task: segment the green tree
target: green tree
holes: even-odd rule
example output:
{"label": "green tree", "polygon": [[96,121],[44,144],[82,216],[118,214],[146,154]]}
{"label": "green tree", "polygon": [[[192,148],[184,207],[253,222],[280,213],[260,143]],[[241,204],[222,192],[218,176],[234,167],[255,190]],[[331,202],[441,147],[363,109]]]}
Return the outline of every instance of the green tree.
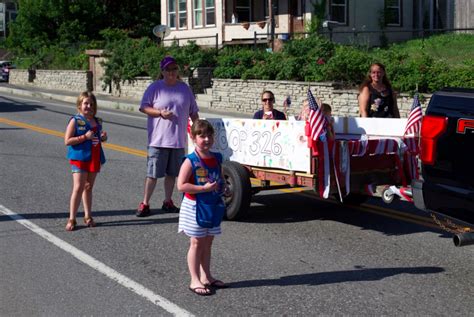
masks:
{"label": "green tree", "polygon": [[[96,41],[90,46],[100,46],[99,41],[103,41],[101,30],[109,28],[121,29],[130,37],[135,38],[144,37],[153,38],[152,27],[160,23],[160,0],[152,0],[119,1],[105,0],[20,0],[18,15],[15,21],[10,24],[10,34],[7,41],[8,48],[14,52],[16,56],[20,58],[19,65],[29,67],[44,66],[54,60],[60,60],[65,61],[67,65],[78,64],[67,60],[76,59],[78,55],[83,54],[84,44]],[[59,58],[50,55],[56,52],[63,56]]]}
{"label": "green tree", "polygon": [[11,31],[8,40],[8,46],[16,51],[18,55],[37,54],[44,46],[57,45],[68,46],[74,43],[82,42],[96,38],[95,34],[98,34],[99,24],[94,21],[99,21],[104,12],[102,6],[97,1],[93,0],[70,1],[66,0],[21,0],[17,19],[11,23]]}
{"label": "green tree", "polygon": [[108,27],[126,30],[129,32],[129,36],[133,38],[146,37],[152,37],[152,31],[153,27],[160,23],[160,0],[130,0],[126,1],[120,0],[102,0],[100,2],[102,3],[105,11],[106,21],[104,28]]}

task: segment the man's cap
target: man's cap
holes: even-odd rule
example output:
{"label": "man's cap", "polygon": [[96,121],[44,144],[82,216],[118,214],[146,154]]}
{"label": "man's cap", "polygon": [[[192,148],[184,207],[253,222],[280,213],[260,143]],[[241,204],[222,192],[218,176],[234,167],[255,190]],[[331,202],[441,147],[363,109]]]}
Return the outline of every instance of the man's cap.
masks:
{"label": "man's cap", "polygon": [[163,70],[168,66],[172,64],[177,64],[176,60],[171,56],[166,56],[161,60],[160,65],[161,70]]}

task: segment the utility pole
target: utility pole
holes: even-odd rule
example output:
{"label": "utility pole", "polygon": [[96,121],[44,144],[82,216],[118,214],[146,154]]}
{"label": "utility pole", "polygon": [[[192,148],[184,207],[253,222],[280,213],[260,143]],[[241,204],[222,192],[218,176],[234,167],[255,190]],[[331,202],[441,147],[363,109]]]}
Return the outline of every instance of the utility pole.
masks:
{"label": "utility pole", "polygon": [[[272,53],[274,50],[275,32],[275,17],[276,5],[274,8],[273,2],[272,0],[268,0],[269,9],[270,23],[271,37],[271,41]],[[279,0],[275,0],[277,1]]]}

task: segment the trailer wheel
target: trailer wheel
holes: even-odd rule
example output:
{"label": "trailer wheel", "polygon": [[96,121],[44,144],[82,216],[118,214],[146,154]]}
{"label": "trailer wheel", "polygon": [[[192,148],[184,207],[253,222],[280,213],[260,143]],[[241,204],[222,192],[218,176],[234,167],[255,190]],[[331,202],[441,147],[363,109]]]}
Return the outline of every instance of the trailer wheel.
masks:
{"label": "trailer wheel", "polygon": [[390,188],[386,188],[382,193],[382,199],[386,204],[390,204],[394,201],[398,200],[399,197],[390,190]]}
{"label": "trailer wheel", "polygon": [[223,162],[223,171],[225,180],[229,190],[224,197],[224,200],[226,204],[226,219],[231,220],[235,220],[242,219],[248,212],[251,199],[251,187],[250,178],[247,169],[237,162],[229,161]]}

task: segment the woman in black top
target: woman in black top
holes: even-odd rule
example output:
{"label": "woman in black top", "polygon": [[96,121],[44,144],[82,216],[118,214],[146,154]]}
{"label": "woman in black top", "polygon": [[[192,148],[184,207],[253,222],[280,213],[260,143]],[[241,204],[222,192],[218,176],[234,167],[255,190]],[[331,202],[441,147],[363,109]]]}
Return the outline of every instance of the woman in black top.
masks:
{"label": "woman in black top", "polygon": [[359,111],[361,117],[399,118],[400,118],[399,110],[397,104],[396,94],[392,89],[391,85],[386,75],[384,64],[376,63],[371,65],[369,74],[360,87],[360,93],[358,98],[359,102]]}
{"label": "woman in black top", "polygon": [[276,120],[286,120],[286,117],[284,113],[275,109],[274,110],[274,106],[275,98],[273,92],[269,91],[265,91],[261,94],[262,108],[262,109],[255,112],[253,119]]}

